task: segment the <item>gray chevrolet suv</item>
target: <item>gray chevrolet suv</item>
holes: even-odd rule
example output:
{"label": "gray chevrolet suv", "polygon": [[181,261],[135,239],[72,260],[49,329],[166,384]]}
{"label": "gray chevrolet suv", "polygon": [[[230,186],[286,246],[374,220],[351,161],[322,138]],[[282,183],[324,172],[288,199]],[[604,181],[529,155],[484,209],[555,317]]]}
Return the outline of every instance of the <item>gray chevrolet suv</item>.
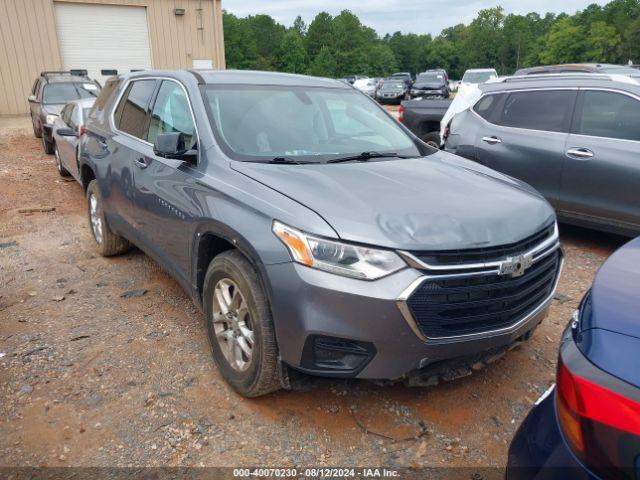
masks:
{"label": "gray chevrolet suv", "polygon": [[412,386],[433,383],[440,366],[463,357],[476,365],[528,336],[545,315],[558,281],[562,260],[553,208],[527,184],[425,145],[368,97],[340,81],[276,73],[237,71],[159,71],[123,75],[109,79],[91,112],[81,142],[80,172],[88,201],[88,218],[99,252],[106,256],[122,253],[133,243],[168,270],[202,309],[214,359],[224,378],[242,395],[257,396],[288,385],[295,370],[317,375],[382,380],[404,380]]}
{"label": "gray chevrolet suv", "polygon": [[479,85],[482,96],[472,107],[454,117],[446,133],[445,149],[532,185],[556,208],[560,221],[633,236],[640,233],[640,103],[640,84],[638,79],[623,75],[599,74],[553,74],[506,78],[498,82]]}

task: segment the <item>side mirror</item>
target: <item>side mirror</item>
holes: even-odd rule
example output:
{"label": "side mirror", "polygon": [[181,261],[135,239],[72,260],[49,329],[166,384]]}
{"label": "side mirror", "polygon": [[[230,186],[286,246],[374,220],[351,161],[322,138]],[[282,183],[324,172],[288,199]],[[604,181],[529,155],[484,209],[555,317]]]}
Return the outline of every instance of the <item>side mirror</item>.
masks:
{"label": "side mirror", "polygon": [[153,148],[154,154],[160,157],[171,159],[183,160],[194,164],[197,160],[197,151],[189,148],[186,144],[186,138],[185,133],[173,132],[159,134],[156,139]]}
{"label": "side mirror", "polygon": [[70,128],[60,128],[56,130],[57,134],[64,137],[79,137],[78,132]]}
{"label": "side mirror", "polygon": [[28,98],[28,102],[33,103],[37,102],[37,99],[35,95],[30,95]]}

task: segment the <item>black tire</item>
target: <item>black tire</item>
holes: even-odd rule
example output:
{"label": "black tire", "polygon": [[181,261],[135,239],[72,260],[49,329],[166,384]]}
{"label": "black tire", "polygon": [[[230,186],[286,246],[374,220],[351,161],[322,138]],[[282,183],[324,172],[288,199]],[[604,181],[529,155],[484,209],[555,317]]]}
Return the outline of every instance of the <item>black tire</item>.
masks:
{"label": "black tire", "polygon": [[41,138],[42,136],[42,130],[36,126],[36,122],[32,116],[32,124],[35,138]]}
{"label": "black tire", "polygon": [[[92,180],[89,184],[86,191],[87,205],[87,210],[90,229],[98,247],[99,254],[106,257],[118,255],[124,253],[130,248],[130,244],[127,240],[111,231],[105,219],[100,189],[96,180]],[[92,220],[92,216],[93,198],[96,202],[95,207],[95,218],[100,219],[100,234],[98,234],[97,229]]]}
{"label": "black tire", "polygon": [[440,149],[441,143],[440,133],[438,132],[430,132],[422,137],[422,140],[426,143],[434,148],[439,149]]}
{"label": "black tire", "polygon": [[57,144],[55,144],[54,147],[54,151],[56,167],[59,173],[62,177],[69,177],[70,173],[62,164]]}
{"label": "black tire", "polygon": [[42,137],[43,149],[46,154],[54,154],[54,142],[51,142],[47,140],[44,134],[42,134]]}
{"label": "black tire", "polygon": [[[248,260],[238,250],[229,250],[215,257],[209,266],[205,276],[203,298],[206,326],[213,358],[223,378],[241,395],[247,397],[258,397],[281,389],[278,359],[278,350],[270,307],[258,274]],[[250,328],[253,332],[253,341],[251,357],[246,363],[246,369],[242,371],[232,365],[226,358],[216,334],[214,324],[214,294],[219,282],[230,280],[238,288],[245,300],[250,321]]]}

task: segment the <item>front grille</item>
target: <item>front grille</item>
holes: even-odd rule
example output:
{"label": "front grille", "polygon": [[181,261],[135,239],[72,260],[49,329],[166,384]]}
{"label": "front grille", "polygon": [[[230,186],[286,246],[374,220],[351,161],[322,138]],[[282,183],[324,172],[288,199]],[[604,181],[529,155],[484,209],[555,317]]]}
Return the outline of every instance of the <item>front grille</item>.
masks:
{"label": "front grille", "polygon": [[536,233],[518,242],[510,244],[493,247],[459,250],[435,251],[427,251],[411,252],[412,255],[424,263],[435,266],[442,265],[455,265],[477,263],[484,263],[493,261],[502,260],[513,255],[521,254],[531,249],[553,235],[555,230],[555,224],[552,224]]}
{"label": "front grille", "polygon": [[552,294],[559,271],[562,253],[559,249],[536,262],[520,277],[503,276],[489,272],[476,275],[436,278],[426,278],[407,299],[406,303],[420,331],[426,338],[433,339],[481,333],[511,326],[532,312]]}

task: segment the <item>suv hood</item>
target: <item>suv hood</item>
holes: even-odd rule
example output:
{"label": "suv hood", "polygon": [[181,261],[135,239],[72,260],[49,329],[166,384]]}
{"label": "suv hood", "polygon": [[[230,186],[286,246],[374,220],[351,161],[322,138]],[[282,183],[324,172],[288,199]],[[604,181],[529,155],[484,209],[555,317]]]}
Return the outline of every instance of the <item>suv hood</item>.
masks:
{"label": "suv hood", "polygon": [[420,250],[473,248],[501,245],[516,242],[536,232],[551,222],[555,216],[553,209],[541,196],[525,185],[482,166],[439,151],[427,157],[413,159],[333,164],[280,165],[231,161],[231,168],[277,191],[316,212],[345,240],[395,249]]}
{"label": "suv hood", "polygon": [[43,105],[42,110],[44,114],[49,114],[60,115],[61,112],[65,105],[66,104],[46,104],[48,105]]}

